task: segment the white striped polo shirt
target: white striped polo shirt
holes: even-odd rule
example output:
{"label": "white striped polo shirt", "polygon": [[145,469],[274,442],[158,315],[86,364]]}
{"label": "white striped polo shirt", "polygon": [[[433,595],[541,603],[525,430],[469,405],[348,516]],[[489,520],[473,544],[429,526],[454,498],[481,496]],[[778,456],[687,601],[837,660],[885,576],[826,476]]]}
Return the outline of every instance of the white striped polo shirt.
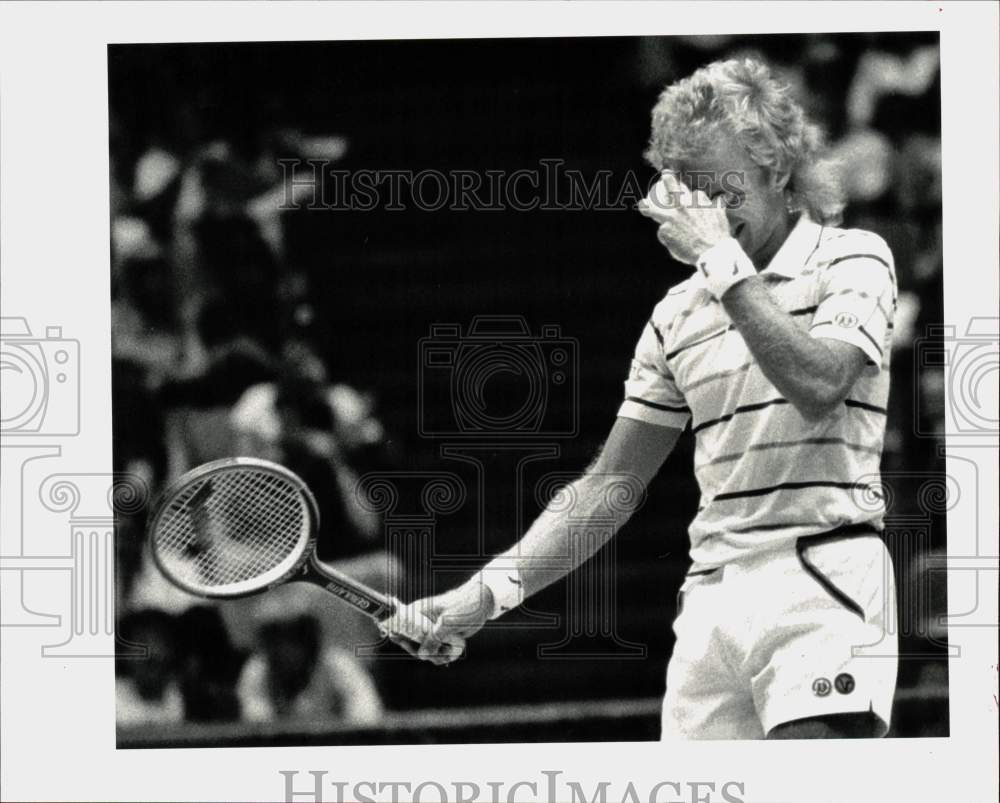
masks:
{"label": "white striped polo shirt", "polygon": [[873,233],[818,225],[803,215],[763,273],[775,302],[801,326],[803,335],[852,343],[866,353],[868,364],[839,409],[822,421],[807,421],[765,376],[719,302],[710,295],[699,272],[671,289],[656,307],[637,344],[619,416],[681,429],[690,421],[696,438],[695,471],[701,494],[699,510],[689,529],[692,557],[697,565],[720,565],[754,550],[847,525],[869,523],[880,529],[884,510],[878,479],[886,423],[892,322],[896,304],[896,281],[891,253],[883,240]]}

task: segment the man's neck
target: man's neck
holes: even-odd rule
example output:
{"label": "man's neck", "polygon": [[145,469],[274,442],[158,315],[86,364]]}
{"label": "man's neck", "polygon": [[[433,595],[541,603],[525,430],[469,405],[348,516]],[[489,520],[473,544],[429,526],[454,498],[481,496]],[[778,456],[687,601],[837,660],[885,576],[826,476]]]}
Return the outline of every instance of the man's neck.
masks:
{"label": "man's neck", "polygon": [[788,237],[798,219],[798,214],[784,213],[780,222],[766,242],[753,256],[752,260],[758,271],[766,269]]}

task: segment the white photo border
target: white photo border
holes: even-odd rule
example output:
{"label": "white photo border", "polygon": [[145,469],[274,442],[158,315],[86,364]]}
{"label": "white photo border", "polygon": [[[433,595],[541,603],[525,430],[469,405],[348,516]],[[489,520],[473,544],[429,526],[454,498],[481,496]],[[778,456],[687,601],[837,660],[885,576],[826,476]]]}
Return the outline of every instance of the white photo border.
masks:
{"label": "white photo border", "polygon": [[[78,435],[54,440],[60,469],[83,474],[111,472],[107,44],[130,42],[245,41],[471,37],[648,35],[833,31],[940,30],[941,40],[946,321],[963,331],[970,318],[997,316],[1000,201],[998,194],[997,5],[983,3],[492,3],[219,3],[6,4],[0,10],[0,206],[3,316],[22,316],[37,327],[62,326],[63,336],[80,341],[81,427]],[[614,783],[608,799],[618,799],[628,782],[647,791],[661,781],[743,783],[745,801],[989,800],[997,798],[997,571],[949,572],[948,597],[952,615],[978,604],[976,617],[950,628],[950,640],[961,647],[961,657],[950,661],[950,738],[843,742],[658,744],[636,743],[149,750],[115,750],[113,661],[109,658],[41,657],[39,645],[52,639],[34,627],[3,628],[0,654],[2,730],[1,794],[5,800],[284,800],[283,771],[298,771],[296,789],[305,785],[310,770],[326,770],[328,779],[343,781],[466,781],[543,782],[543,771],[560,770],[589,790],[604,779]],[[948,523],[950,554],[997,563],[997,448],[949,441],[949,472],[955,459],[973,460],[979,472],[982,510],[953,510]],[[4,476],[1,527],[29,527],[40,500]],[[61,610],[71,601],[63,572],[41,572],[25,595]],[[56,553],[66,533],[32,533],[33,542]]]}

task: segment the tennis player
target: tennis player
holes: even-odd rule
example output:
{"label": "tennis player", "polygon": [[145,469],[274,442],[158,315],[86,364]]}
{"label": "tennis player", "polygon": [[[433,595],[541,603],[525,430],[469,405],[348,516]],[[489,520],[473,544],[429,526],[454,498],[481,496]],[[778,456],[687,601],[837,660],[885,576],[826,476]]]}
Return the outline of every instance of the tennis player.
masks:
{"label": "tennis player", "polygon": [[663,177],[639,206],[672,256],[696,269],[657,304],[639,339],[618,417],[594,464],[542,513],[518,543],[457,589],[411,604],[436,623],[421,644],[403,643],[412,653],[441,665],[455,659],[468,637],[592,555],[571,545],[571,521],[616,514],[619,527],[634,508],[612,510],[607,494],[624,476],[648,485],[689,423],[696,439],[694,468],[701,491],[700,507],[689,529],[693,565],[681,589],[662,715],[662,738],[710,739],[879,737],[889,730],[897,661],[859,654],[865,645],[879,644],[879,654],[894,654],[895,593],[889,556],[880,538],[884,507],[877,489],[889,387],[889,350],[896,295],[893,259],[884,241],[872,233],[835,227],[842,205],[832,173],[821,158],[821,137],[791,95],[762,62],[745,59],[713,63],[665,89],[653,111],[648,159]]}

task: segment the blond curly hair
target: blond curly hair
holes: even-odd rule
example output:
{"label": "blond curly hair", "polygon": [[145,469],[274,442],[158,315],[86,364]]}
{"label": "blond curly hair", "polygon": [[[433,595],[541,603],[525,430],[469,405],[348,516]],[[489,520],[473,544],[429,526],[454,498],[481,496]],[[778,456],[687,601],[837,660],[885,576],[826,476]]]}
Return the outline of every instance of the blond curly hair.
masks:
{"label": "blond curly hair", "polygon": [[722,133],[734,135],[757,165],[775,172],[786,172],[791,176],[786,189],[790,210],[806,210],[811,218],[821,223],[837,223],[845,206],[837,166],[826,154],[823,134],[819,127],[808,121],[801,106],[795,99],[789,86],[778,79],[767,65],[758,59],[749,57],[714,62],[664,89],[652,111],[652,130],[645,157],[656,170],[674,169],[677,161],[697,157]]}

